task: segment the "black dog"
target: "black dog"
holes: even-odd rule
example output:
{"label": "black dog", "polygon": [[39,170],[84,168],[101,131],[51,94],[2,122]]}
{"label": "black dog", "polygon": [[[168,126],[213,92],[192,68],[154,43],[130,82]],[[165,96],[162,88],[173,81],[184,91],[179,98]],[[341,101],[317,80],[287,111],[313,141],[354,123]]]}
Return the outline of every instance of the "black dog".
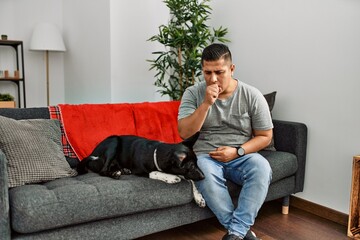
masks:
{"label": "black dog", "polygon": [[186,179],[198,181],[204,179],[204,175],[198,167],[196,162],[197,158],[192,148],[200,133],[198,133],[180,143],[176,144],[168,144],[159,142],[136,136],[111,136],[99,143],[90,155],[81,161],[78,165],[77,170],[79,174],[85,173],[89,170],[96,173],[118,179],[123,174],[147,175],[153,171],[157,171],[182,176]]}
{"label": "black dog", "polygon": [[197,158],[192,148],[199,135],[199,131],[198,133],[178,144],[168,144],[159,142],[136,136],[110,136],[98,144],[91,154],[80,162],[77,167],[78,174],[86,173],[89,170],[104,176],[108,176],[113,178],[118,179],[124,174],[146,175],[151,178],[163,181],[167,183],[176,183],[181,181],[180,175],[191,182],[193,189],[193,194],[195,202],[201,207],[205,207],[206,203],[202,196],[197,190],[193,180],[197,181],[205,178],[204,175],[197,165]]}

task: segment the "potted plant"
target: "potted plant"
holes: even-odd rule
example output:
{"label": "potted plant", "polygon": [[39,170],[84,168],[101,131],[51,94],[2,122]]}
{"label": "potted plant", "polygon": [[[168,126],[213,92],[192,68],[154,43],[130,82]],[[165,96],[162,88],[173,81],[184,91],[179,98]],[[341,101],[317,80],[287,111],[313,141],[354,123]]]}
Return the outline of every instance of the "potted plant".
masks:
{"label": "potted plant", "polygon": [[148,60],[151,64],[150,70],[156,70],[155,79],[156,77],[155,86],[161,88],[157,91],[164,95],[169,95],[170,99],[177,100],[181,99],[183,93],[187,87],[195,84],[201,75],[201,54],[203,49],[208,45],[216,41],[223,42],[230,42],[224,37],[229,30],[220,26],[219,29],[211,28],[205,23],[209,20],[212,8],[209,5],[210,0],[164,0],[164,2],[170,10],[170,19],[167,25],[163,25],[159,26],[159,33],[148,39],[148,41],[157,42],[163,45],[164,49],[160,51],[152,52],[157,57],[153,60]]}
{"label": "potted plant", "polygon": [[2,94],[0,92],[0,108],[15,108],[15,104],[14,97],[8,93]]}

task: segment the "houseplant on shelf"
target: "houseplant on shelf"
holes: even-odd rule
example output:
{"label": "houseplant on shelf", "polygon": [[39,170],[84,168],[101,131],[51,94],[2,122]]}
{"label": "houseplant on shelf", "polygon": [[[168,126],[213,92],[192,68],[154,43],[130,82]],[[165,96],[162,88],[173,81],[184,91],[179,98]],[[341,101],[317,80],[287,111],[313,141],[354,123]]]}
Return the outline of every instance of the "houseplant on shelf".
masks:
{"label": "houseplant on shelf", "polygon": [[227,28],[220,27],[217,29],[209,27],[206,23],[210,18],[211,8],[209,5],[210,0],[164,0],[164,2],[170,10],[170,19],[167,25],[163,25],[159,26],[159,33],[148,39],[148,41],[157,42],[163,45],[164,49],[161,51],[152,52],[157,57],[153,60],[148,60],[151,64],[150,70],[156,70],[155,79],[156,77],[155,86],[161,88],[157,91],[164,95],[168,95],[173,100],[178,100],[182,98],[183,93],[187,87],[195,84],[201,75],[201,54],[203,49],[212,42],[230,42],[225,37],[228,31]]}
{"label": "houseplant on shelf", "polygon": [[14,97],[8,93],[2,94],[0,92],[0,108],[15,108],[15,104]]}

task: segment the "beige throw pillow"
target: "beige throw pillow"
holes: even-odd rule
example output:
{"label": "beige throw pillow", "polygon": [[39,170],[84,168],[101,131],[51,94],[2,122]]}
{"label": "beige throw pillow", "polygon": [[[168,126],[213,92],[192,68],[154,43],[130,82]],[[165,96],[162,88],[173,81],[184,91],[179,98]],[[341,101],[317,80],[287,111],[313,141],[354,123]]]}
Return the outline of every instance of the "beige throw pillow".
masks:
{"label": "beige throw pillow", "polygon": [[44,119],[16,120],[0,116],[0,148],[5,154],[8,164],[9,187],[13,187],[20,186],[25,184],[45,182],[59,178],[73,176],[77,175],[77,172],[69,167],[62,150],[60,125],[58,120]]}

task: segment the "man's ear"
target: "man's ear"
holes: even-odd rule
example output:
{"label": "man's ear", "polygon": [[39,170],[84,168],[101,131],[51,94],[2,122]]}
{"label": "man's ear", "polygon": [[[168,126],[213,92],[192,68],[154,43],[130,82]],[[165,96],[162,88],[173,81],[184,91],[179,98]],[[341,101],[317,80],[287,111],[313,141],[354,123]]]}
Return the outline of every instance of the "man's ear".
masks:
{"label": "man's ear", "polygon": [[230,68],[231,72],[232,77],[233,76],[235,68],[235,64],[231,64]]}
{"label": "man's ear", "polygon": [[197,140],[199,136],[200,132],[196,132],[194,135],[184,140],[182,143],[183,144],[188,147],[191,148],[192,148],[195,143]]}

